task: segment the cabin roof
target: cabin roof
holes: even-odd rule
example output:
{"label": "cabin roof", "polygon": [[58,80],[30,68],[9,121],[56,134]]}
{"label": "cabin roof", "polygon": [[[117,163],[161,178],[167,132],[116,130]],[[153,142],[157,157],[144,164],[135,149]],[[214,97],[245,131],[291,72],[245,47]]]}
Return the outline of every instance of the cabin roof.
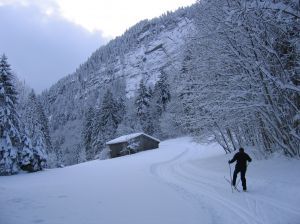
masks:
{"label": "cabin roof", "polygon": [[112,140],[111,140],[105,143],[108,145],[114,144],[121,143],[129,141],[129,140],[137,137],[143,135],[148,137],[149,138],[150,138],[155,141],[159,142],[161,141],[151,136],[141,132],[142,133],[135,133],[127,135],[121,136]]}

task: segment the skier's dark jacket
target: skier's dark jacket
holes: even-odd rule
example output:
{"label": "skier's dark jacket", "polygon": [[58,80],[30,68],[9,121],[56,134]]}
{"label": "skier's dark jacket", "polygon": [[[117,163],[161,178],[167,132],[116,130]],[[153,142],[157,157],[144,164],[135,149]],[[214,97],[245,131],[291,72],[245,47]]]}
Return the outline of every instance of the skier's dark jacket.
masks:
{"label": "skier's dark jacket", "polygon": [[238,151],[240,152],[237,152],[231,160],[229,160],[229,163],[233,163],[233,162],[237,161],[236,166],[237,169],[242,170],[246,169],[247,167],[247,161],[249,162],[253,161],[252,160],[248,154],[242,151]]}

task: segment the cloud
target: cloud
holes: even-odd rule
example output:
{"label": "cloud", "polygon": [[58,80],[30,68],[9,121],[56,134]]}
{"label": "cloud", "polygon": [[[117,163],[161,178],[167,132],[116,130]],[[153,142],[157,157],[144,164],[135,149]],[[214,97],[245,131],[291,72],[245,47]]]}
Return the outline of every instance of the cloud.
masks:
{"label": "cloud", "polygon": [[92,52],[108,41],[103,36],[101,32],[89,32],[85,29],[63,18],[60,14],[57,6],[54,1],[48,0],[39,1],[35,0],[9,0],[11,1],[0,0],[0,27],[1,31],[0,40],[0,54],[5,53],[12,68],[17,74],[17,76],[39,92],[49,87],[62,77],[74,72],[78,66],[86,60]]}
{"label": "cloud", "polygon": [[57,3],[60,14],[65,18],[73,22],[82,26],[91,31],[97,30],[101,30],[105,36],[109,37],[113,36],[113,37],[121,35],[125,30],[144,19],[150,19],[159,16],[167,11],[175,10],[181,6],[185,6],[193,4],[197,0],[128,0],[124,1],[118,0],[53,0]]}

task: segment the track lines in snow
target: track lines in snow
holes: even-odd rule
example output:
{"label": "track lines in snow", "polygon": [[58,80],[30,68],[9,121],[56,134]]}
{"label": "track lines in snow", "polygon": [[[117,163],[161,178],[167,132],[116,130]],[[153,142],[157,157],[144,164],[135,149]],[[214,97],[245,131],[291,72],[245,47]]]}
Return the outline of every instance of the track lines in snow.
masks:
{"label": "track lines in snow", "polygon": [[[198,205],[198,209],[205,209],[210,211],[211,220],[215,221],[211,223],[220,223],[224,221],[219,219],[224,217],[222,215],[218,215],[216,208],[222,204],[222,208],[229,210],[228,216],[233,219],[226,220],[231,223],[243,221],[243,223],[253,224],[253,219],[255,220],[256,218],[250,214],[243,210],[246,216],[250,216],[251,218],[239,215],[237,208],[242,210],[233,204],[233,203],[226,201],[221,197],[215,196],[218,193],[214,192],[211,192],[210,188],[207,187],[205,182],[200,189],[198,185],[196,187],[202,191],[191,190],[189,186],[196,185],[187,177],[178,173],[174,167],[181,163],[178,162],[184,160],[184,157],[191,153],[189,148],[185,150],[170,160],[154,164],[150,168],[151,173],[159,179],[163,183],[167,185],[176,191],[184,197],[190,200],[192,199],[193,203]],[[233,214],[237,217],[241,220],[234,220]],[[212,205],[211,201],[217,202],[218,204]],[[257,220],[256,224],[263,224]],[[190,183],[188,185],[184,184],[186,182]],[[219,220],[214,220],[217,216]],[[234,207],[234,208],[228,206],[228,204]],[[207,200],[208,197],[211,200]]]}
{"label": "track lines in snow", "polygon": [[[150,172],[162,183],[167,185],[191,202],[196,205],[199,210],[204,208],[210,212],[212,223],[245,223],[252,224],[281,223],[285,223],[285,218],[291,217],[296,220],[300,215],[300,211],[286,203],[276,199],[263,195],[263,192],[245,193],[238,193],[232,194],[229,185],[225,183],[223,178],[224,172],[214,172],[205,169],[201,169],[193,164],[191,160],[191,155],[195,154],[195,150],[191,148],[187,148],[169,160],[153,164],[150,167]],[[274,220],[272,213],[283,213],[283,218]],[[256,179],[252,181],[255,183]]]}
{"label": "track lines in snow", "polygon": [[[186,149],[185,150],[177,155],[173,158],[169,160],[157,163],[152,164],[150,167],[150,171],[152,175],[156,177],[159,182],[165,185],[166,185],[176,192],[184,199],[190,203],[192,204],[192,206],[205,216],[206,223],[216,223],[214,219],[215,219],[215,217],[211,215],[210,211],[208,211],[208,209],[205,205],[205,204],[201,202],[201,200],[200,196],[189,191],[188,191],[183,187],[179,185],[174,182],[167,179],[165,175],[169,175],[164,168],[169,166],[167,165],[171,163],[172,163],[184,157],[184,155],[190,150]],[[209,222],[207,221],[210,220]]]}
{"label": "track lines in snow", "polygon": [[[216,202],[211,206],[217,205],[215,203],[220,204],[229,212],[230,212],[243,221],[243,223],[247,223],[251,224],[255,223],[259,224],[263,224],[265,222],[262,222],[257,218],[255,214],[251,214],[248,210],[248,209],[241,206],[236,203],[235,203],[218,193],[224,191],[224,188],[214,185],[209,181],[202,176],[201,179],[203,180],[195,180],[189,177],[177,169],[173,169],[174,174],[184,182],[182,183],[188,183],[188,184],[196,186],[197,187],[193,189],[199,193],[197,194],[203,194],[208,200]],[[233,221],[233,219],[231,223],[233,223],[237,220]]]}
{"label": "track lines in snow", "polygon": [[[262,193],[258,194],[252,195],[252,193],[247,193],[247,192],[242,194],[242,198],[246,199],[250,202],[258,202],[257,204],[261,205],[263,204],[270,207],[271,206],[278,210],[283,211],[297,215],[300,217],[300,210],[293,207],[288,204],[270,197],[264,196]],[[185,175],[189,176],[189,178],[195,180],[193,181],[197,181],[200,179],[206,179],[205,183],[209,183],[213,186],[218,186],[215,184],[220,183],[223,187],[223,183],[215,181],[217,180],[217,178],[221,175],[215,175],[214,180],[210,179],[209,179],[203,174],[204,172],[191,165],[188,163],[184,164],[180,164],[179,166],[182,167],[178,170],[184,171]],[[194,173],[198,173],[196,175],[192,176],[190,175]]]}

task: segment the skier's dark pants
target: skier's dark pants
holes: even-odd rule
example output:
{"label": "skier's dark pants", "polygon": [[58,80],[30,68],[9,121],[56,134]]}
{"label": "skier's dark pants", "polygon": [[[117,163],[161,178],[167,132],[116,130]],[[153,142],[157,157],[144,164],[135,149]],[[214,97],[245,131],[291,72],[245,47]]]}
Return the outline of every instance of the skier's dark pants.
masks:
{"label": "skier's dark pants", "polygon": [[240,172],[242,184],[244,190],[246,190],[247,189],[246,184],[246,180],[245,176],[246,172],[246,168],[244,168],[236,167],[234,171],[233,178],[233,183],[232,183],[235,187],[237,176],[237,174]]}

